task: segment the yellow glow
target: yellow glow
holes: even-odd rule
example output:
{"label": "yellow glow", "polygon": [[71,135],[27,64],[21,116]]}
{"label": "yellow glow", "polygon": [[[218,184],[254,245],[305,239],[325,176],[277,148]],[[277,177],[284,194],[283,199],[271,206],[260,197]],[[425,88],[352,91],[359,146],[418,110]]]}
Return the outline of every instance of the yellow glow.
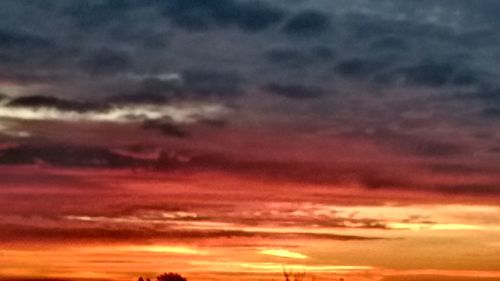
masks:
{"label": "yellow glow", "polygon": [[[123,251],[132,252],[138,252],[161,253],[176,254],[191,255],[205,255],[206,252],[196,249],[187,247],[179,246],[174,246],[152,245],[140,245],[138,246],[123,246],[115,248],[115,249]],[[112,250],[113,246],[108,250]]]}
{"label": "yellow glow", "polygon": [[461,224],[433,224],[411,223],[390,223],[389,222],[388,227],[392,229],[397,229],[420,230],[425,230],[423,229],[430,230],[479,230],[484,229],[483,227],[475,225]]}
{"label": "yellow glow", "polygon": [[[236,272],[240,273],[245,272],[263,272],[274,273],[283,271],[283,263],[247,262],[220,262],[198,261],[193,261],[190,265],[197,266],[207,266],[211,269],[222,269],[226,272]],[[371,266],[343,265],[315,265],[293,264],[286,264],[286,270],[297,272],[309,272],[307,273],[316,272],[332,273],[339,272],[348,272],[372,270],[375,268]]]}
{"label": "yellow glow", "polygon": [[263,250],[259,252],[262,254],[288,258],[299,259],[306,259],[309,257],[307,256],[297,252],[294,252],[282,249],[269,249],[267,250]]}

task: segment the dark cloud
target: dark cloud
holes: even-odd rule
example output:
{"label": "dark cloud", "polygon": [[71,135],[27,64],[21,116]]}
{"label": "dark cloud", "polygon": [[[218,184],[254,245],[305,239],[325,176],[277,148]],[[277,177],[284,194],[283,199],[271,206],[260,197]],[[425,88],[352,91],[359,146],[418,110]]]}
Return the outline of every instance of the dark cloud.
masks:
{"label": "dark cloud", "polygon": [[163,135],[172,137],[181,138],[185,138],[189,136],[189,135],[186,131],[182,129],[177,125],[173,124],[170,120],[147,120],[143,122],[142,128],[146,129],[147,130],[154,130],[159,132]]}
{"label": "dark cloud", "polygon": [[407,39],[413,43],[415,39],[418,40],[425,40],[419,44],[432,43],[441,40],[448,40],[452,41],[454,38],[453,33],[450,28],[446,26],[434,25],[428,22],[421,21],[411,17],[404,19],[399,19],[394,17],[358,12],[344,14],[343,18],[345,26],[349,29],[350,35],[358,40],[371,40],[390,37],[394,38]]}
{"label": "dark cloud", "polygon": [[318,11],[310,10],[306,10],[298,13],[292,16],[285,24],[283,28],[283,32],[289,35],[296,36],[316,36],[322,34],[330,28],[330,17],[326,14],[322,13]]}
{"label": "dark cloud", "polygon": [[137,9],[145,6],[148,1],[144,1],[142,5],[138,2],[126,0],[121,1],[111,0],[107,0],[103,1],[96,1],[74,2],[62,9],[62,16],[69,16],[76,25],[81,28],[89,29],[101,27],[117,21],[122,23],[126,23],[127,12],[133,9]]}
{"label": "dark cloud", "polygon": [[311,55],[316,58],[323,61],[328,61],[333,59],[336,57],[336,53],[331,47],[323,45],[319,45],[311,48],[310,51]]}
{"label": "dark cloud", "polygon": [[12,107],[18,107],[29,108],[33,109],[44,108],[55,109],[63,111],[85,112],[94,111],[101,111],[107,109],[107,105],[102,105],[89,103],[63,99],[58,98],[49,96],[43,96],[38,95],[34,96],[27,96],[15,98],[11,99],[5,106]]}
{"label": "dark cloud", "polygon": [[489,152],[494,153],[499,153],[500,155],[500,146],[498,147],[494,147],[490,149],[489,148]]}
{"label": "dark cloud", "polygon": [[366,78],[369,76],[379,72],[383,65],[374,61],[357,58],[351,58],[353,59],[348,59],[341,61],[336,65],[334,69],[336,73],[340,74],[342,76],[352,78]]}
{"label": "dark cloud", "polygon": [[495,169],[487,167],[475,165],[458,163],[438,163],[434,164],[426,165],[425,168],[434,173],[440,174],[461,175],[472,175],[496,173]]}
{"label": "dark cloud", "polygon": [[228,120],[218,119],[212,119],[202,118],[198,120],[198,123],[209,126],[210,127],[214,127],[221,128],[226,126],[230,123]]}
{"label": "dark cloud", "polygon": [[[104,148],[58,145],[23,145],[4,149],[0,151],[0,165],[48,165],[57,167],[84,168],[135,169],[161,173],[169,173],[174,171],[178,174],[188,174],[202,172],[220,172],[252,179],[264,180],[274,182],[288,182],[332,185],[357,184],[361,187],[372,190],[410,190],[427,191],[445,194],[482,196],[500,193],[499,182],[495,175],[499,173],[494,168],[470,167],[465,165],[424,165],[418,169],[405,167],[398,163],[389,165],[382,162],[367,165],[331,162],[327,165],[320,165],[316,163],[292,161],[264,160],[255,160],[220,154],[215,154],[188,152],[175,152],[164,150],[151,157],[149,150],[144,152],[142,147],[139,152],[131,153],[125,153],[117,148],[112,150]],[[457,184],[452,181],[442,180],[426,180],[426,176],[431,174],[440,176],[459,175],[465,176],[480,175],[491,179],[484,181],[478,181],[471,178]],[[395,143],[392,139],[388,142],[379,141],[395,150],[401,149],[394,146],[402,146],[414,153],[415,146],[399,141]],[[356,221],[360,227],[373,228],[383,228],[382,222],[364,221]],[[178,132],[176,128],[167,127],[153,128],[157,130],[165,130],[165,134],[171,136],[176,134],[184,137],[183,132]],[[432,157],[444,155],[448,158],[449,151],[432,151]],[[345,227],[341,224],[346,220],[330,221],[337,227]],[[16,184],[10,180],[9,184]]]}
{"label": "dark cloud", "polygon": [[235,26],[243,30],[252,32],[261,31],[280,22],[283,17],[285,12],[275,7],[260,1],[251,1],[215,0],[197,0],[191,1],[176,0],[163,3],[164,7],[164,14],[170,19],[172,23],[181,28],[192,31],[203,31],[215,26],[222,27],[231,26]]}
{"label": "dark cloud", "polygon": [[138,104],[145,103],[165,103],[174,100],[202,100],[216,97],[223,98],[236,97],[244,93],[243,83],[244,79],[236,72],[215,70],[200,68],[193,68],[181,72],[178,79],[161,79],[154,76],[143,78],[136,82],[129,83],[121,92],[106,99],[110,102],[115,103],[134,103]]}
{"label": "dark cloud", "polygon": [[[57,80],[56,67],[64,59],[69,59],[69,56],[75,54],[68,48],[62,48],[56,41],[45,34],[39,34],[11,29],[2,29],[0,24],[0,79],[6,82],[24,84],[45,82],[49,82]],[[67,60],[62,63],[67,63],[71,60]]]}
{"label": "dark cloud", "polygon": [[234,72],[203,69],[189,69],[182,73],[183,84],[181,90],[183,94],[191,94],[195,96],[203,98],[203,97],[218,96],[227,97],[236,96],[243,93],[243,78],[238,74]]}
{"label": "dark cloud", "polygon": [[483,88],[476,91],[469,92],[464,94],[457,95],[458,98],[463,98],[468,101],[473,100],[479,100],[483,102],[484,102],[490,109],[492,104],[495,104],[500,101],[500,89],[492,88],[490,88],[486,87],[488,88]]}
{"label": "dark cloud", "polygon": [[354,177],[354,181],[360,183],[364,187],[370,189],[378,189],[385,188],[394,189],[407,188],[411,189],[416,187],[417,181],[407,178],[406,179],[399,176],[394,175],[390,175],[378,172],[373,171],[372,173],[360,173]]}
{"label": "dark cloud", "polygon": [[309,49],[289,48],[285,47],[273,48],[267,51],[265,55],[266,60],[272,64],[275,64],[281,67],[298,68],[303,68],[307,66],[312,63],[321,63],[327,62],[333,60],[336,56],[335,52],[330,47],[326,46],[314,46]]}
{"label": "dark cloud", "polygon": [[315,86],[308,86],[297,84],[288,84],[270,83],[264,87],[264,90],[277,95],[293,99],[304,99],[317,98],[325,94],[324,90],[319,87]]}
{"label": "dark cloud", "polygon": [[358,75],[358,77],[364,78],[371,73],[374,75],[374,81],[386,85],[400,85],[412,87],[453,88],[465,88],[474,86],[489,85],[487,76],[481,77],[481,72],[472,70],[466,64],[457,62],[454,63],[445,61],[441,62],[429,60],[424,60],[413,65],[395,66],[395,64],[400,62],[391,62],[387,61],[383,62],[376,62],[367,60],[357,59],[350,64],[348,64],[344,75]]}
{"label": "dark cloud", "polygon": [[424,62],[418,65],[409,67],[402,68],[398,72],[403,78],[408,83],[420,86],[430,86],[437,87],[442,86],[449,82],[451,78],[455,71],[454,67],[451,64],[445,63]]}
{"label": "dark cloud", "polygon": [[81,59],[80,64],[83,70],[92,75],[111,75],[119,73],[127,72],[130,68],[132,64],[131,57],[124,52],[113,50],[107,48],[103,48],[95,51],[87,55]]}
{"label": "dark cloud", "polygon": [[275,48],[266,52],[265,56],[266,60],[273,64],[277,64],[282,66],[295,67],[300,67],[305,65],[311,62],[311,57],[297,49],[285,48]]}
{"label": "dark cloud", "polygon": [[490,107],[483,109],[481,112],[481,116],[485,117],[486,118],[496,119],[500,119],[500,108],[496,107]]}
{"label": "dark cloud", "polygon": [[0,73],[0,82],[9,83],[13,83],[21,85],[46,84],[55,83],[61,81],[61,77],[50,73],[38,73],[27,71],[20,70],[16,70],[16,71]]}
{"label": "dark cloud", "polygon": [[378,128],[370,132],[356,132],[345,134],[348,136],[370,140],[385,148],[399,153],[425,157],[450,157],[462,155],[470,153],[470,149],[467,145],[463,145],[460,143],[448,140],[442,140],[437,137],[425,137],[420,135],[403,132],[401,132],[386,128]]}
{"label": "dark cloud", "polygon": [[36,35],[25,33],[0,29],[0,49],[16,49],[29,50],[44,49],[48,48],[53,47],[54,43],[52,40]]}
{"label": "dark cloud", "polygon": [[0,239],[4,241],[8,241],[15,238],[16,241],[56,241],[61,242],[84,241],[95,241],[95,240],[112,242],[135,241],[146,241],[161,238],[162,240],[181,241],[200,239],[235,238],[253,237],[283,239],[293,239],[316,238],[341,241],[377,240],[384,238],[349,235],[333,234],[297,233],[293,232],[289,233],[277,232],[257,232],[238,230],[178,230],[167,228],[154,229],[151,227],[144,227],[126,228],[122,227],[106,228],[95,226],[63,228],[59,227],[55,228],[15,225],[3,224],[0,233]]}
{"label": "dark cloud", "polygon": [[405,51],[409,50],[410,46],[408,42],[403,38],[401,38],[394,36],[387,36],[387,37],[376,39],[370,44],[370,47],[381,51]]}
{"label": "dark cloud", "polygon": [[436,189],[443,193],[447,194],[458,195],[462,194],[477,195],[485,195],[496,196],[500,194],[500,182],[489,183],[477,182],[473,182],[469,183],[460,183],[452,184],[454,183],[446,184],[436,185]]}
{"label": "dark cloud", "polygon": [[150,103],[163,103],[167,102],[174,97],[182,98],[182,85],[177,81],[168,81],[156,78],[144,78],[130,87],[124,89],[122,93],[113,96],[107,99],[113,103],[133,103],[137,104]]}
{"label": "dark cloud", "polygon": [[61,167],[86,167],[90,168],[94,167],[111,168],[121,168],[144,167],[148,166],[150,162],[145,160],[128,157],[115,153],[105,148],[93,147],[72,146],[68,145],[23,145],[0,150],[0,165],[15,165],[38,164],[42,164]]}

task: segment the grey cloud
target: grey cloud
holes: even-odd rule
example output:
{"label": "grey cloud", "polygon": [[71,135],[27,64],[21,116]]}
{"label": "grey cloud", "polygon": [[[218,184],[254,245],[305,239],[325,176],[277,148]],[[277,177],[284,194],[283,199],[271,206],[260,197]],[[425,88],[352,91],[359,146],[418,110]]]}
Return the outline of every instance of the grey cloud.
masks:
{"label": "grey cloud", "polygon": [[487,118],[488,112],[483,111],[488,111],[492,108],[492,104],[494,104],[500,101],[500,90],[495,87],[480,87],[480,89],[463,92],[458,93],[453,96],[459,101],[461,100],[467,102],[471,102],[478,101],[482,102],[484,107],[482,114],[486,114]]}
{"label": "grey cloud", "polygon": [[115,103],[134,103],[138,104],[145,103],[163,103],[168,101],[174,97],[180,97],[182,86],[178,82],[168,81],[156,78],[145,78],[123,90],[122,92],[108,98],[109,101]]}
{"label": "grey cloud", "polygon": [[172,23],[184,29],[192,31],[203,31],[215,26],[223,27],[228,26],[235,26],[245,31],[249,31],[254,32],[263,30],[280,22],[283,17],[285,12],[264,2],[254,1],[212,0],[199,0],[189,1],[176,0],[163,3],[164,9],[164,14],[170,19]]}
{"label": "grey cloud", "polygon": [[[109,0],[104,1],[95,1],[73,2],[66,6],[62,10],[62,15],[71,17],[75,24],[83,28],[94,28],[101,27],[114,21],[124,21],[127,12],[132,9],[142,8],[140,2],[125,0],[121,1]],[[145,3],[149,1],[142,1]]]}
{"label": "grey cloud", "polygon": [[283,27],[283,32],[288,35],[295,36],[306,36],[306,37],[319,35],[325,32],[329,29],[331,24],[330,19],[328,15],[318,11],[310,10],[305,10],[307,11],[302,11],[294,15],[287,21]]}
{"label": "grey cloud", "polygon": [[42,37],[37,35],[19,32],[6,30],[7,29],[0,29],[0,49],[11,48],[15,48],[19,49],[20,48],[24,50],[33,50],[42,48],[43,49],[52,47],[54,43],[52,40]]}
{"label": "grey cloud", "polygon": [[342,76],[350,78],[366,78],[371,75],[378,73],[383,66],[383,64],[371,60],[367,60],[359,58],[351,58],[353,59],[348,59],[341,61],[336,65],[334,69],[336,73],[340,74]]}
{"label": "grey cloud", "polygon": [[311,62],[311,57],[297,49],[283,48],[274,48],[265,53],[265,58],[273,64],[277,64],[282,66],[295,67],[300,67],[305,65]]}
{"label": "grey cloud", "polygon": [[490,107],[483,109],[481,112],[481,116],[482,116],[486,118],[495,119],[500,119],[500,108],[496,107]]}
{"label": "grey cloud", "polygon": [[183,92],[187,92],[188,94],[192,94],[198,97],[220,96],[225,97],[236,96],[243,93],[243,88],[242,88],[244,80],[240,75],[234,72],[203,69],[188,69],[182,73],[183,84],[182,88]]}
{"label": "grey cloud", "polygon": [[44,34],[38,35],[27,32],[14,30],[0,29],[0,62],[3,64],[0,68],[0,79],[11,82],[25,84],[32,82],[54,81],[57,76],[51,68],[61,62],[61,58],[68,58],[71,52],[71,50],[60,47],[55,40],[45,36]]}
{"label": "grey cloud", "polygon": [[266,60],[272,64],[275,64],[281,67],[300,68],[308,67],[307,66],[312,63],[323,63],[328,62],[334,59],[336,55],[335,51],[331,48],[327,46],[318,45],[308,49],[304,48],[301,49],[297,48],[281,47],[273,48],[267,51],[265,55]]}
{"label": "grey cloud", "polygon": [[409,43],[403,38],[402,38],[395,36],[388,36],[378,39],[376,39],[372,42],[370,43],[370,47],[380,51],[407,51],[410,47]]}
{"label": "grey cloud", "polygon": [[89,54],[82,58],[80,62],[80,66],[88,73],[92,75],[102,75],[122,73],[127,71],[131,67],[132,63],[130,56],[124,52],[112,50],[107,48],[97,50]]}
{"label": "grey cloud", "polygon": [[310,50],[310,54],[315,58],[324,61],[328,61],[333,59],[336,57],[336,53],[331,47],[324,45],[319,45],[312,47]]}
{"label": "grey cloud", "polygon": [[351,31],[351,35],[359,40],[372,40],[375,38],[392,37],[410,39],[414,39],[419,38],[427,41],[422,43],[428,43],[435,42],[435,40],[453,40],[454,36],[450,29],[446,26],[434,25],[427,22],[420,21],[416,18],[411,16],[404,19],[398,19],[395,17],[383,16],[379,14],[365,14],[357,12],[345,14],[343,17],[344,23]]}
{"label": "grey cloud", "polygon": [[107,99],[110,103],[164,103],[173,100],[204,100],[212,98],[233,98],[239,96],[244,93],[244,78],[235,71],[216,70],[205,68],[190,68],[181,72],[178,79],[161,79],[154,76],[142,78],[137,81],[128,81],[125,87],[117,87],[122,89]]}
{"label": "grey cloud", "polygon": [[437,87],[442,86],[449,82],[451,78],[455,71],[454,67],[451,64],[445,63],[424,62],[414,66],[402,68],[397,71],[403,78],[408,83],[420,86],[432,86]]}
{"label": "grey cloud", "polygon": [[325,94],[324,90],[319,87],[315,86],[309,86],[297,84],[288,84],[270,83],[264,87],[264,91],[265,90],[273,94],[293,99],[306,99],[317,98]]}

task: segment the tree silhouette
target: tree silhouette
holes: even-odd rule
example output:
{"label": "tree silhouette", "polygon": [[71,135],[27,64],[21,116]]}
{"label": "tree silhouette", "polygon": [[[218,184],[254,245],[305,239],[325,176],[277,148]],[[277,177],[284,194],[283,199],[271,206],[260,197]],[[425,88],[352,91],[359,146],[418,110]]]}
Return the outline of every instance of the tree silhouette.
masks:
{"label": "tree silhouette", "polygon": [[188,280],[184,277],[177,273],[174,273],[170,272],[168,273],[164,273],[160,275],[155,279],[158,281],[186,281]]}

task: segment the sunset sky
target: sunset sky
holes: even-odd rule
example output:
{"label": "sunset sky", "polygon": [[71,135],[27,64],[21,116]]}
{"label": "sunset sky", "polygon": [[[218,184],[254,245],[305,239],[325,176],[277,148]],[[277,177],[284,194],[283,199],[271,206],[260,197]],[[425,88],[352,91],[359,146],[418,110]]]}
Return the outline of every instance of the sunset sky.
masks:
{"label": "sunset sky", "polygon": [[301,281],[500,281],[500,0],[88,0],[4,0],[0,2],[0,281],[50,280],[135,281],[139,276],[153,278],[164,272],[178,272],[192,281],[282,281],[282,272],[305,273]]}

